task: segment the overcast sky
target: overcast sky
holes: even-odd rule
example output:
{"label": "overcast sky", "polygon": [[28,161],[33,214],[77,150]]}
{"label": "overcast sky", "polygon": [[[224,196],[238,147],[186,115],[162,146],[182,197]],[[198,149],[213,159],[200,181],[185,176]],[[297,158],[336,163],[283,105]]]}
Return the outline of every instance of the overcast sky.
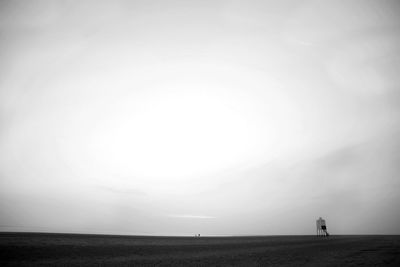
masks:
{"label": "overcast sky", "polygon": [[400,68],[400,1],[319,1],[0,1],[0,231],[29,231],[169,235],[315,234],[315,219],[322,215],[331,234],[400,234]]}

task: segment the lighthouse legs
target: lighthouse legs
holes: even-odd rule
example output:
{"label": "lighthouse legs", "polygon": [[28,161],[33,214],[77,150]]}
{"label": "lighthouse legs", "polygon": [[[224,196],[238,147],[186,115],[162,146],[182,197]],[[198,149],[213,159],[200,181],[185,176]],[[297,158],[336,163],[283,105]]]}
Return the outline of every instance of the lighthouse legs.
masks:
{"label": "lighthouse legs", "polygon": [[329,236],[329,232],[328,234],[326,227],[325,229],[317,228],[317,236]]}
{"label": "lighthouse legs", "polygon": [[329,234],[326,229],[317,229],[317,236],[329,236]]}

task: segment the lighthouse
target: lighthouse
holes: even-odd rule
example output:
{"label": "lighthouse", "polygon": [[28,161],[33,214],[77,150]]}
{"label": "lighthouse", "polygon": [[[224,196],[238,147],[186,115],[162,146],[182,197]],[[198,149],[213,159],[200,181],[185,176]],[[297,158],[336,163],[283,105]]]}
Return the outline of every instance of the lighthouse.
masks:
{"label": "lighthouse", "polygon": [[319,218],[316,222],[317,232],[317,236],[329,236],[329,233],[327,232],[326,221],[320,217]]}

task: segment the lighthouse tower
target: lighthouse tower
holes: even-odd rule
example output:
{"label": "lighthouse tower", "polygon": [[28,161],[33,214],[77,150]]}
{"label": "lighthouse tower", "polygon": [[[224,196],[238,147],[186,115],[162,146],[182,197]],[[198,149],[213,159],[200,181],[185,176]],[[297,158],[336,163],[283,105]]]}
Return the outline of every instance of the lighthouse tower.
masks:
{"label": "lighthouse tower", "polygon": [[327,232],[326,221],[320,217],[319,218],[316,222],[317,232],[317,236],[329,236],[329,233]]}

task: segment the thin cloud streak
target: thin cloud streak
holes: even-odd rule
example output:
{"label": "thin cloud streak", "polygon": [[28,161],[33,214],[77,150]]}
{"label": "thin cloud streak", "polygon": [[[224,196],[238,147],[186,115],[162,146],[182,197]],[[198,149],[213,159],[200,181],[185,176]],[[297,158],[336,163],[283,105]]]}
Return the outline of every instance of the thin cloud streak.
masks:
{"label": "thin cloud streak", "polygon": [[181,215],[173,214],[172,215],[168,215],[168,217],[175,218],[193,219],[214,219],[217,218],[213,216],[199,215],[191,215],[185,214]]}

